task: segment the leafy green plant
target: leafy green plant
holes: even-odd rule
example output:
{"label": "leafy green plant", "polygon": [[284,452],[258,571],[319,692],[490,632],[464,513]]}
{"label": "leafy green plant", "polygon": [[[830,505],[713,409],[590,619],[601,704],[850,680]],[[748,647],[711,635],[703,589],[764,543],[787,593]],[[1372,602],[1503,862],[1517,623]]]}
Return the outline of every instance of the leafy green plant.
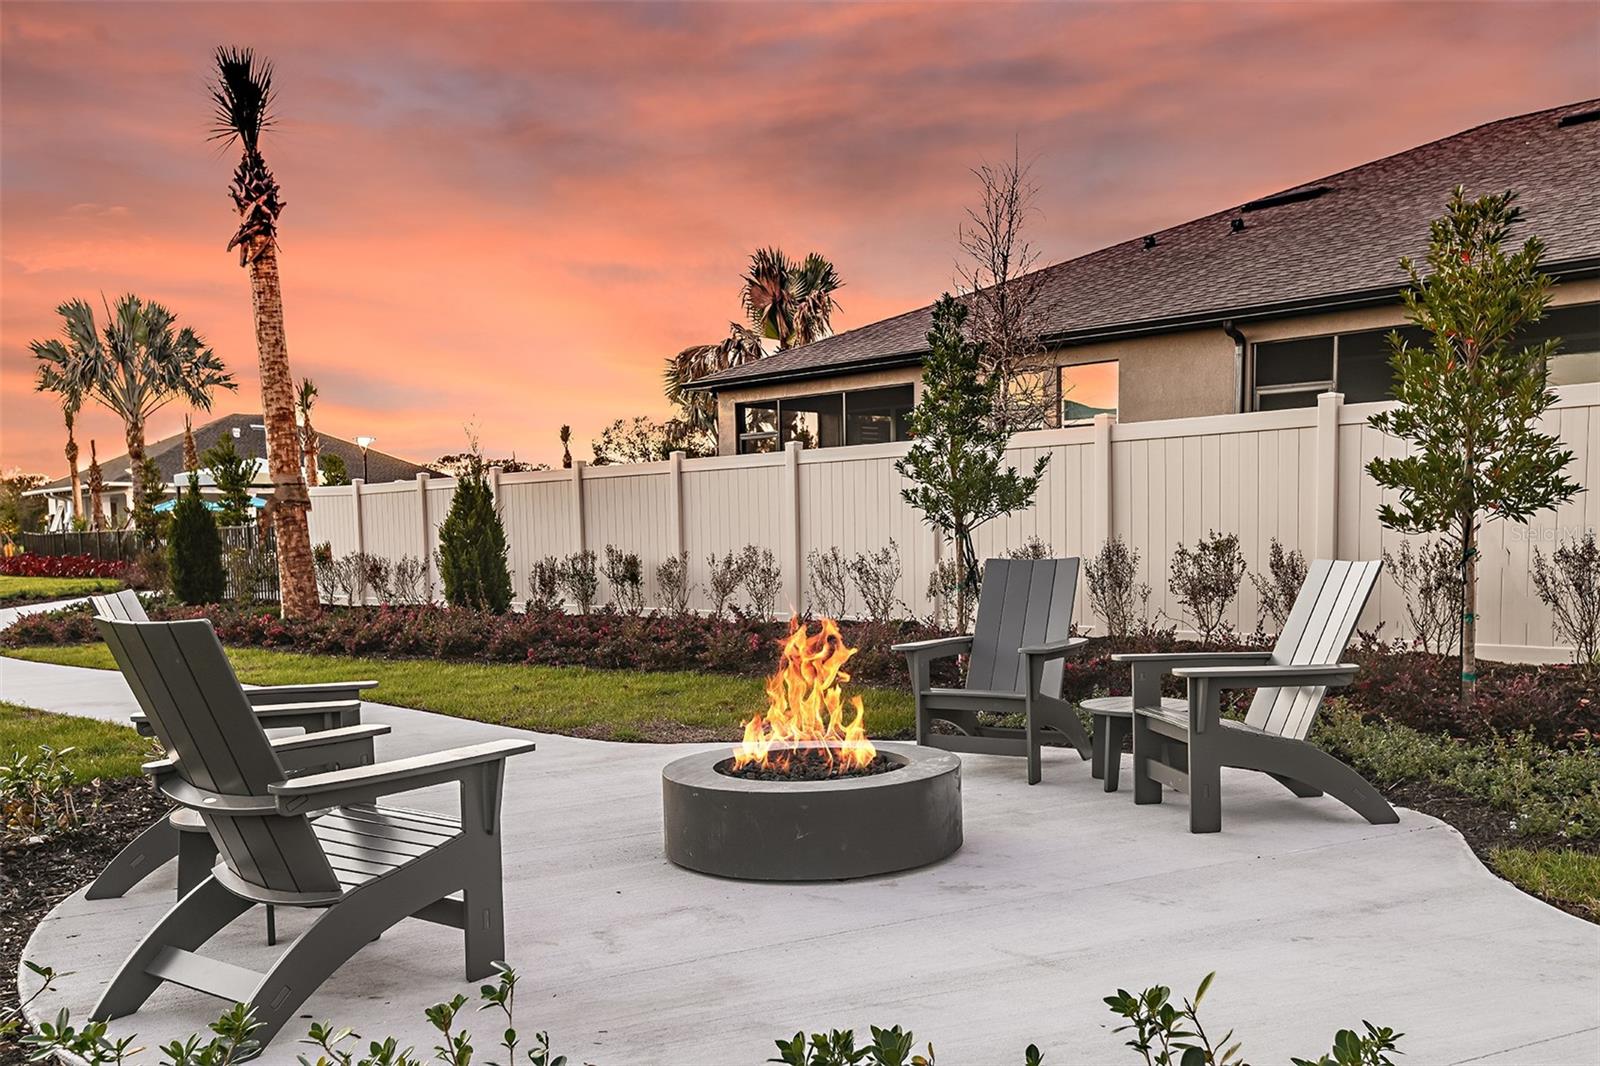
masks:
{"label": "leafy green plant", "polygon": [[1084,566],[1091,607],[1105,624],[1108,637],[1121,638],[1135,632],[1135,616],[1137,611],[1142,629],[1145,620],[1151,590],[1150,585],[1138,582],[1139,553],[1127,545],[1120,536],[1113,535]]}
{"label": "leafy green plant", "polygon": [[81,825],[81,817],[73,791],[78,782],[77,775],[64,759],[74,748],[57,749],[41,744],[36,755],[15,751],[8,761],[0,762],[0,840],[32,840],[70,833]]}
{"label": "leafy green plant", "polygon": [[779,1055],[767,1061],[788,1066],[935,1066],[932,1044],[927,1046],[925,1055],[914,1053],[914,1035],[897,1025],[889,1028],[869,1026],[872,1042],[857,1049],[855,1032],[851,1030],[832,1030],[827,1033],[813,1033],[808,1040],[803,1032],[798,1032],[790,1040],[775,1040]]}
{"label": "leafy green plant", "polygon": [[712,604],[712,616],[719,619],[723,616],[733,596],[745,578],[743,553],[731,551],[721,558],[714,552],[707,556],[708,578],[708,590]]}
{"label": "leafy green plant", "polygon": [[211,474],[220,493],[221,510],[218,515],[223,525],[240,525],[250,520],[253,514],[250,499],[257,461],[239,454],[231,434],[224,434],[201,458]]}
{"label": "leafy green plant", "polygon": [[343,457],[335,453],[326,453],[319,456],[317,463],[321,484],[329,486],[345,486],[351,483],[347,465]]}
{"label": "leafy green plant", "polygon": [[622,551],[609,543],[605,548],[604,574],[612,592],[614,606],[622,613],[634,617],[642,613],[644,602],[644,573],[640,557],[635,553]]}
{"label": "leafy green plant", "polygon": [[562,604],[562,561],[554,556],[544,556],[532,564],[529,576],[529,596],[525,608],[530,612],[548,614],[560,611]]}
{"label": "leafy green plant", "polygon": [[1390,334],[1396,406],[1371,416],[1368,424],[1409,444],[1406,455],[1371,460],[1365,469],[1378,485],[1399,495],[1377,509],[1381,524],[1402,533],[1442,533],[1457,552],[1462,566],[1461,705],[1471,707],[1476,691],[1478,534],[1481,520],[1525,521],[1540,510],[1556,508],[1581,489],[1564,471],[1575,457],[1557,438],[1540,430],[1544,414],[1558,397],[1548,386],[1547,363],[1560,347],[1556,339],[1525,347],[1516,342],[1519,332],[1542,318],[1551,298],[1551,278],[1538,269],[1545,245],[1536,235],[1509,253],[1503,246],[1521,217],[1512,191],[1470,199],[1458,185],[1441,216],[1431,224],[1425,271],[1407,257],[1400,260],[1411,284],[1402,294],[1408,318],[1428,335],[1426,343],[1413,347],[1397,332]]}
{"label": "leafy green plant", "polygon": [[1258,629],[1264,634],[1270,624],[1272,633],[1280,633],[1309,571],[1303,553],[1297,550],[1286,551],[1275,535],[1269,545],[1268,571],[1265,575],[1251,571],[1249,577],[1258,595]]}
{"label": "leafy green plant", "polygon": [[1180,1006],[1172,1001],[1170,987],[1162,985],[1152,986],[1135,995],[1121,989],[1104,1000],[1113,1013],[1127,1019],[1128,1023],[1114,1032],[1133,1032],[1126,1045],[1139,1052],[1149,1066],[1224,1066],[1231,1063],[1242,1063],[1239,1054],[1242,1045],[1238,1042],[1229,1043],[1233,1037],[1232,1029],[1215,1042],[1207,1035],[1198,1017],[1199,1005],[1215,977],[1214,971],[1203,978],[1192,1000],[1186,998]]}
{"label": "leafy green plant", "polygon": [[590,614],[598,589],[597,558],[591,549],[570,554],[561,564],[558,577],[558,585],[567,598],[577,606],[583,615]]}
{"label": "leafy green plant", "polygon": [[683,551],[669,557],[659,564],[656,570],[657,598],[664,611],[672,617],[680,617],[688,613],[690,597],[695,586],[690,579],[689,558],[688,551]]}
{"label": "leafy green plant", "polygon": [[223,599],[228,576],[223,561],[222,541],[215,519],[201,498],[197,476],[190,475],[188,492],[181,492],[173,509],[166,550],[167,565],[172,592],[184,604],[216,603]]}
{"label": "leafy green plant", "polygon": [[748,600],[747,617],[762,621],[772,619],[781,585],[781,572],[773,553],[770,549],[747,545],[741,552],[738,564],[740,578]]}
{"label": "leafy green plant", "polygon": [[956,550],[956,618],[965,621],[968,600],[976,598],[977,566],[971,533],[988,521],[1031,505],[1049,459],[1042,454],[1025,475],[1004,462],[1009,435],[993,419],[1003,382],[999,375],[984,375],[984,345],[971,341],[963,330],[968,308],[947,293],[934,305],[928,341],[930,352],[924,364],[922,397],[910,417],[913,442],[905,456],[896,462],[896,470],[913,484],[901,490],[904,501],[922,512],[925,523],[950,537]]}
{"label": "leafy green plant", "polygon": [[474,447],[471,462],[458,480],[449,511],[440,528],[439,568],[448,605],[503,614],[509,608],[512,597],[511,578],[507,562],[508,548],[505,533],[481,458]]}
{"label": "leafy green plant", "polygon": [[1291,1058],[1292,1066],[1394,1066],[1387,1053],[1396,1049],[1396,1043],[1403,1034],[1363,1021],[1364,1032],[1360,1033],[1347,1029],[1341,1030],[1335,1035],[1332,1050],[1314,1060]]}

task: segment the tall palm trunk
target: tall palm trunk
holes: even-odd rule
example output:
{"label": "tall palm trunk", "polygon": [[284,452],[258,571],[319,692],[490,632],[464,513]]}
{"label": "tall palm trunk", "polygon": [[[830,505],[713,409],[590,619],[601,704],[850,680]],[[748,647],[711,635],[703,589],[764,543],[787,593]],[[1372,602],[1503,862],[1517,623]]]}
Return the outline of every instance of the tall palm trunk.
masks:
{"label": "tall palm trunk", "polygon": [[148,536],[153,534],[152,523],[153,514],[146,513],[153,503],[145,497],[145,483],[144,472],[145,450],[144,428],[142,420],[130,418],[125,423],[125,437],[129,467],[130,486],[128,495],[129,517],[141,534]]}
{"label": "tall palm trunk", "polygon": [[301,449],[296,421],[293,383],[288,361],[275,242],[269,237],[255,236],[247,250],[258,352],[269,470],[274,487],[273,521],[279,570],[281,607],[284,617],[305,617],[319,609],[307,516],[309,498],[300,468]]}
{"label": "tall palm trunk", "polygon": [[88,485],[91,529],[97,532],[104,528],[103,500],[102,492],[103,488],[102,473],[97,457],[95,440],[91,438],[90,447],[91,458],[88,475]]}
{"label": "tall palm trunk", "polygon": [[75,416],[69,409],[64,414],[67,437],[65,456],[69,464],[71,492],[71,517],[76,520],[84,517],[82,486],[78,465],[79,449],[75,439]]}

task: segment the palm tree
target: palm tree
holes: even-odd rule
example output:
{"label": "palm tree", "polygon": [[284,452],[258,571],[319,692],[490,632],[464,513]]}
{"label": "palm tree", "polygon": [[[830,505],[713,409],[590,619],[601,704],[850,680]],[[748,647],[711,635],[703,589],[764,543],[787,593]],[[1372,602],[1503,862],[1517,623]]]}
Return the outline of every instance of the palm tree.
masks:
{"label": "palm tree", "polygon": [[88,486],[90,505],[90,524],[92,529],[97,532],[104,528],[103,499],[103,475],[97,458],[95,441],[91,438],[90,445],[91,460],[88,470]]}
{"label": "palm tree", "polygon": [[838,308],[833,295],[842,285],[834,265],[820,254],[810,253],[801,264],[794,264],[778,248],[762,248],[752,254],[750,270],[742,279],[741,302],[752,327],[763,337],[777,341],[779,351],[812,343],[830,333],[832,313]]}
{"label": "palm tree", "polygon": [[318,396],[318,391],[312,379],[302,378],[297,397],[297,408],[299,413],[301,462],[308,487],[315,487],[318,483],[319,436],[313,426],[311,418],[312,409]]}
{"label": "palm tree", "polygon": [[749,272],[742,277],[740,300],[750,324],[730,323],[728,338],[718,343],[692,346],[667,359],[664,373],[665,395],[681,412],[680,418],[691,432],[715,434],[717,417],[715,399],[707,392],[686,389],[691,382],[707,375],[763,358],[767,353],[763,340],[775,340],[779,351],[819,341],[831,331],[831,314],[838,309],[833,294],[843,285],[832,262],[815,252],[796,265],[778,248],[762,248],[751,255]]}
{"label": "palm tree", "polygon": [[[105,306],[107,321],[103,330],[97,329],[93,309],[83,300],[70,300],[59,307],[66,342],[46,342],[63,348],[84,395],[91,396],[123,419],[133,491],[134,524],[147,535],[153,527],[153,505],[159,490],[145,461],[145,430],[149,417],[175,398],[202,410],[209,410],[214,389],[235,389],[233,378],[203,339],[189,327],[175,328],[176,316],[162,305],[128,293],[113,307]],[[52,349],[52,363],[62,354]]]}
{"label": "palm tree", "polygon": [[280,598],[284,617],[305,617],[319,610],[307,516],[309,498],[301,471],[301,444],[296,426],[294,386],[288,360],[276,249],[276,221],[283,207],[278,186],[260,151],[260,135],[273,125],[272,64],[258,61],[250,49],[216,49],[217,79],[211,90],[216,107],[213,137],[242,148],[230,189],[241,223],[226,247],[239,249],[240,261],[250,275],[270,473],[275,488],[272,513],[280,575]]}
{"label": "palm tree", "polygon": [[78,464],[79,450],[75,438],[75,422],[82,405],[84,388],[81,361],[60,340],[32,341],[29,348],[39,361],[37,368],[36,391],[55,393],[60,399],[67,438],[65,453],[69,466],[71,489],[71,517],[75,519],[84,516],[82,492]]}

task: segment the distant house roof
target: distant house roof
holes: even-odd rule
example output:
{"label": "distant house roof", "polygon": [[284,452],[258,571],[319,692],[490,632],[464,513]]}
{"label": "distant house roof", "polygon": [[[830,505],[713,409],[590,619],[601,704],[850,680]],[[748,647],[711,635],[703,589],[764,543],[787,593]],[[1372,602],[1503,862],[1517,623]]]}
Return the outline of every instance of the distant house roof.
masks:
{"label": "distant house roof", "polygon": [[[243,457],[264,459],[266,448],[262,414],[230,414],[193,428],[197,448],[202,454],[224,437],[235,435],[235,447]],[[430,468],[369,448],[367,456],[368,480],[373,483],[410,479]],[[183,472],[183,436],[181,432],[146,444],[146,455],[156,463],[163,482],[170,483]],[[360,477],[362,469],[361,449],[353,442],[319,432],[320,455],[338,454],[343,460],[351,477]],[[125,453],[100,463],[106,484],[127,484],[131,481],[128,457]],[[70,479],[63,477],[35,491],[51,492],[70,488]]]}
{"label": "distant house roof", "polygon": [[[1397,261],[1426,252],[1428,228],[1457,184],[1477,194],[1515,189],[1529,230],[1546,241],[1546,270],[1564,275],[1600,268],[1600,98],[1491,123],[1039,270],[1045,339],[1058,344],[1219,323],[1229,319],[1393,300],[1406,279]],[[709,376],[696,383],[700,387],[734,386],[917,362],[925,352],[931,305]]]}

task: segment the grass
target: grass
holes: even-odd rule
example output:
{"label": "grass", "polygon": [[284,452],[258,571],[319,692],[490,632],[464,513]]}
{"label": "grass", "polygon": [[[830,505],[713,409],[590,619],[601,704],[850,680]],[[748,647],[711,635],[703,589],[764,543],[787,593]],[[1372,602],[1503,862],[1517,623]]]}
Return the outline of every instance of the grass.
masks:
{"label": "grass", "polygon": [[1592,921],[1600,919],[1600,855],[1569,849],[1529,849],[1508,847],[1495,849],[1490,857],[1496,871],[1520,888],[1546,899],[1565,903],[1579,910]]}
{"label": "grass", "polygon": [[[380,684],[370,696],[380,702],[532,730],[632,741],[738,739],[742,721],[767,705],[762,679],[708,673],[612,670],[509,664],[481,664],[360,658],[235,647],[227,650],[239,679],[252,685],[371,678]],[[862,687],[869,732],[880,739],[911,735],[914,711],[910,693]],[[114,669],[113,659],[103,643],[6,649],[4,654],[33,661],[103,669]]]}
{"label": "grass", "polygon": [[19,754],[36,754],[41,744],[58,751],[74,748],[63,760],[83,780],[128,778],[139,774],[141,765],[153,756],[152,744],[129,727],[87,718],[50,713],[0,701],[0,762],[9,762]]}
{"label": "grass", "polygon": [[69,578],[0,576],[0,606],[19,603],[45,602],[120,590],[124,584],[119,580],[110,578]]}

